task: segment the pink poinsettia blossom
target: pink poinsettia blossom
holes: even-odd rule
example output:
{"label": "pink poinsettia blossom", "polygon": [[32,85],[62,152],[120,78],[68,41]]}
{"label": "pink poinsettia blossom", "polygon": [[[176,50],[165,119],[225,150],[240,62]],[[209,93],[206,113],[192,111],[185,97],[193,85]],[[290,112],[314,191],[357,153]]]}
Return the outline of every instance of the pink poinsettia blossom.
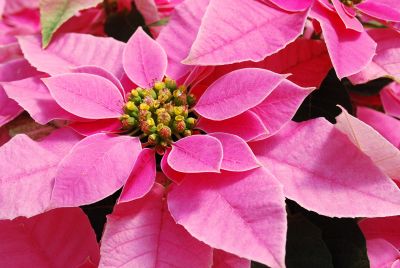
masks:
{"label": "pink poinsettia blossom", "polygon": [[[170,64],[181,70],[176,60],[182,52],[164,49],[164,43],[153,40],[140,27],[126,45],[111,39],[75,34],[61,35],[43,52],[37,37],[19,38],[26,57],[34,67],[51,75],[36,80],[47,103],[43,106],[27,100],[25,91],[29,92],[29,80],[24,87],[13,82],[6,84],[6,92],[30,113],[45,121],[51,117],[48,108],[59,111],[58,117],[69,121],[70,127],[78,129],[88,136],[61,148],[65,150],[61,159],[48,155],[49,146],[41,149],[42,157],[35,158],[36,166],[45,165],[46,178],[43,203],[37,204],[35,214],[50,208],[85,205],[101,200],[123,187],[119,200],[108,220],[101,245],[100,267],[119,267],[125,265],[151,263],[155,266],[166,264],[182,267],[195,263],[199,266],[211,266],[216,250],[234,255],[233,260],[239,265],[247,258],[274,267],[284,267],[287,224],[284,197],[291,198],[306,208],[328,216],[351,217],[372,217],[398,215],[400,211],[400,191],[389,177],[377,167],[373,161],[345,135],[325,120],[319,119],[297,124],[290,121],[303,100],[313,89],[300,86],[287,79],[287,70],[294,66],[288,63],[276,73],[264,68],[249,66],[239,67],[229,66],[225,72],[218,68],[191,68],[176,80],[169,75]],[[35,152],[22,152],[25,139],[14,138],[5,145],[0,157],[11,159],[9,155],[17,154],[34,156]],[[17,174],[11,174],[4,183],[10,188],[26,187],[26,191],[36,191],[28,184],[16,186],[10,182],[19,181]],[[161,186],[156,183],[157,154],[166,178]],[[3,160],[4,168],[15,169],[18,174],[17,163]],[[9,217],[28,206],[21,202]],[[16,197],[5,194],[4,199],[12,203]],[[253,133],[239,126],[252,126]],[[48,183],[54,184],[49,198]],[[279,66],[276,59],[269,61],[271,65]],[[305,85],[320,83],[319,78]]]}
{"label": "pink poinsettia blossom", "polygon": [[99,249],[94,232],[87,217],[80,208],[61,208],[29,218],[20,217],[13,220],[0,220],[0,238],[3,242],[0,246],[1,265],[4,267],[61,267],[97,267],[99,260]]}
{"label": "pink poinsettia blossom", "polygon": [[[284,48],[302,34],[308,15],[317,22],[322,32],[333,65],[339,78],[346,77],[358,73],[370,64],[375,54],[378,41],[365,30],[361,22],[356,16],[358,11],[381,20],[396,22],[400,21],[400,13],[394,10],[392,5],[388,4],[386,0],[371,4],[371,1],[355,2],[346,6],[343,1],[335,0],[331,2],[321,0],[315,1],[242,1],[206,0],[202,1],[186,1],[177,7],[171,19],[171,26],[161,32],[159,39],[167,50],[179,49],[180,53],[172,60],[191,65],[220,65],[246,61],[261,61],[266,57]],[[169,42],[168,36],[175,32],[181,42]],[[169,72],[180,73],[186,71],[189,67],[178,69],[172,66]],[[399,6],[392,1],[394,6]]]}
{"label": "pink poinsettia blossom", "polygon": [[400,217],[374,218],[360,220],[359,225],[366,239],[368,255],[370,262],[371,268],[390,267],[398,267],[400,260],[400,232],[398,228],[400,221]]}

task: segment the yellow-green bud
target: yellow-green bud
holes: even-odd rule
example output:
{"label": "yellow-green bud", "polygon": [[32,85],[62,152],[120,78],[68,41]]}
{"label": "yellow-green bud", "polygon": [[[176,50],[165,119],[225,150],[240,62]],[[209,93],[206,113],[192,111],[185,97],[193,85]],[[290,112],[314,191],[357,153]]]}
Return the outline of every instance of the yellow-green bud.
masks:
{"label": "yellow-green bud", "polygon": [[175,90],[177,86],[176,81],[170,78],[166,77],[164,81],[167,88],[169,88],[171,90]]}
{"label": "yellow-green bud", "polygon": [[171,101],[172,96],[171,92],[167,89],[165,88],[161,90],[160,90],[158,94],[158,99],[160,102],[161,103],[165,103],[169,101],[170,99]]}
{"label": "yellow-green bud", "polygon": [[187,97],[187,103],[190,107],[194,105],[196,102],[196,98],[193,94],[189,94]]}
{"label": "yellow-green bud", "polygon": [[150,106],[149,105],[145,103],[141,103],[139,107],[140,107],[140,110],[149,110],[150,108]]}
{"label": "yellow-green bud", "polygon": [[180,106],[176,106],[173,108],[174,112],[174,113],[176,116],[181,115],[184,113],[184,107]]}
{"label": "yellow-green bud", "polygon": [[154,133],[148,136],[148,141],[150,145],[154,145],[158,143],[159,139],[158,135]]}
{"label": "yellow-green bud", "polygon": [[120,120],[125,120],[129,118],[130,116],[127,114],[123,114],[122,116],[121,114]]}
{"label": "yellow-green bud", "polygon": [[135,102],[129,101],[127,102],[126,102],[125,106],[127,110],[132,111],[137,111],[137,108],[135,104],[133,103]]}
{"label": "yellow-green bud", "polygon": [[171,121],[171,117],[168,113],[164,111],[165,112],[159,113],[157,115],[157,122],[160,123],[164,124],[165,125],[169,125],[170,121]]}
{"label": "yellow-green bud", "polygon": [[180,115],[177,115],[177,117],[176,115],[174,119],[176,119],[174,120],[179,122],[180,121],[184,121],[185,117],[184,119],[184,116]]}
{"label": "yellow-green bud", "polygon": [[154,119],[152,118],[148,118],[147,121],[146,121],[149,126],[154,126],[155,124]]}
{"label": "yellow-green bud", "polygon": [[186,122],[187,127],[191,129],[194,128],[195,124],[196,125],[197,120],[194,118],[192,117],[190,117],[185,120]]}
{"label": "yellow-green bud", "polygon": [[192,131],[187,129],[186,129],[183,134],[185,137],[190,136],[192,135]]}
{"label": "yellow-green bud", "polygon": [[159,91],[165,88],[165,83],[163,82],[156,82],[154,85],[154,89],[157,91]]}

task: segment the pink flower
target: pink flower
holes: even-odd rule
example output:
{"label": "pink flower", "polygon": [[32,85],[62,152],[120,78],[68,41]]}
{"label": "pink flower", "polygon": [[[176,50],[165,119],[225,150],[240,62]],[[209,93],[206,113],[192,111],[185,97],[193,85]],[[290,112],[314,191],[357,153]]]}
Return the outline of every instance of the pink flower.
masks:
{"label": "pink flower", "polygon": [[98,246],[95,235],[88,219],[80,208],[60,208],[29,218],[20,217],[13,220],[0,220],[0,239],[5,243],[1,243],[0,250],[2,258],[1,265],[7,267],[97,267],[100,258]]}
{"label": "pink flower", "polygon": [[365,219],[360,221],[359,225],[366,238],[369,261],[370,261],[371,268],[390,267],[398,267],[400,264],[400,233],[398,228],[400,221],[400,216],[395,217],[377,218]]}
{"label": "pink flower", "polygon": [[[311,1],[282,1],[278,0],[268,1],[211,1],[205,0],[203,1],[186,1],[177,7],[176,15],[172,15],[171,24],[184,27],[185,31],[175,32],[179,39],[187,40],[180,45],[181,52],[180,57],[176,59],[187,64],[200,65],[221,65],[249,60],[258,61],[284,48],[302,33],[308,15],[317,21],[322,29],[323,37],[326,43],[331,60],[337,74],[341,78],[356,74],[369,65],[376,52],[376,41],[370,36],[356,16],[356,11],[336,0],[331,3],[325,0]],[[397,10],[398,3],[394,1],[385,1],[365,1],[353,5],[360,11],[376,18],[395,22],[400,20],[400,14]],[[176,44],[169,45],[176,48]]]}
{"label": "pink flower", "polygon": [[[45,51],[41,50],[37,37],[20,38],[21,47],[28,60],[37,68],[52,75],[46,78],[38,77],[5,84],[5,91],[41,123],[56,118],[72,121],[71,126],[88,135],[82,139],[63,128],[40,143],[35,143],[21,134],[0,148],[0,169],[12,171],[0,181],[0,196],[7,208],[0,210],[2,218],[36,214],[55,207],[84,205],[98,201],[124,186],[118,203],[108,221],[102,240],[100,265],[114,267],[125,265],[144,266],[150,262],[158,266],[164,263],[210,266],[214,258],[223,263],[227,258],[243,264],[249,262],[238,257],[255,260],[273,267],[284,267],[286,227],[285,197],[292,199],[307,209],[329,216],[350,217],[374,217],[398,214],[400,202],[399,190],[387,175],[341,131],[321,118],[297,124],[290,121],[298,107],[311,90],[298,86],[281,75],[261,68],[237,68],[229,66],[227,71],[197,67],[176,81],[169,77],[170,71],[182,68],[176,61],[168,62],[167,58],[179,57],[180,50],[167,54],[161,45],[150,38],[140,28],[125,46],[112,39],[73,34],[61,35]],[[162,185],[155,182],[157,162],[155,153],[163,154],[160,165],[163,172],[169,179]],[[209,82],[200,83],[208,73]],[[106,134],[100,130],[127,135]],[[40,200],[32,200],[40,192]],[[171,43],[179,40],[171,38]]]}

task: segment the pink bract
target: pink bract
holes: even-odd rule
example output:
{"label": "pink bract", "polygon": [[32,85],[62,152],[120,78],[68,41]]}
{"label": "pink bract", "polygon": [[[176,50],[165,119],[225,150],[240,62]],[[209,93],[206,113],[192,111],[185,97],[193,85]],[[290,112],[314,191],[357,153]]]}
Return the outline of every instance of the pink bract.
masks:
{"label": "pink bract", "polygon": [[[44,123],[56,118],[68,121],[69,126],[87,137],[82,138],[69,128],[63,128],[40,142],[35,142],[22,135],[16,136],[0,148],[1,169],[13,171],[0,180],[0,204],[14,209],[0,209],[0,216],[5,219],[39,214],[51,208],[88,205],[111,195],[123,187],[120,197],[106,224],[101,244],[100,267],[145,266],[209,267],[214,263],[233,263],[234,267],[248,266],[251,259],[273,267],[285,267],[285,251],[287,224],[285,198],[292,199],[305,208],[330,217],[382,217],[400,214],[400,190],[391,179],[398,179],[398,155],[386,159],[386,154],[398,153],[395,148],[369,126],[345,113],[340,116],[336,127],[322,118],[294,124],[291,120],[304,99],[320,84],[331,64],[324,45],[319,41],[301,39],[284,48],[298,36],[304,25],[310,2],[302,5],[287,1],[285,8],[295,12],[289,12],[261,2],[234,1],[235,7],[227,0],[193,1],[189,0],[179,5],[170,25],[166,27],[155,42],[140,27],[126,44],[111,39],[79,34],[58,35],[45,51],[40,47],[39,36],[20,37],[19,41],[26,58],[34,67],[45,73],[16,82],[4,83],[5,91],[39,122]],[[321,4],[321,12],[313,11],[320,20],[330,54],[337,52],[341,58],[345,53],[337,50],[341,33],[350,42],[368,43],[367,51],[347,67],[337,58],[331,60],[340,76],[358,71],[374,47],[366,32],[348,31],[345,25],[332,26],[332,22],[341,21],[340,16]],[[175,101],[184,94],[196,101],[191,107],[175,103],[169,115],[177,125],[155,123],[151,113],[167,108],[161,94]],[[136,112],[147,116],[140,127],[122,128],[137,123],[124,120]],[[241,62],[223,67],[186,66],[179,63],[189,54],[185,62],[207,65]],[[311,80],[303,77],[314,63],[321,67]],[[161,185],[156,182],[158,160],[166,178]],[[271,43],[252,29],[258,22],[257,29],[277,39]],[[219,27],[227,27],[227,40],[216,36]],[[192,19],[193,25],[183,29],[184,37],[174,31]],[[234,18],[244,27],[236,31],[228,22]],[[297,53],[294,62],[287,62],[291,53]],[[258,10],[254,18],[247,16],[246,12]],[[281,49],[279,53],[264,60],[265,56]],[[180,121],[185,123],[183,131],[178,131]],[[196,7],[204,17],[195,17]],[[222,25],[216,23],[221,18],[227,21]],[[33,202],[27,202],[32,196],[39,197]],[[256,66],[248,60],[262,61]],[[254,50],[247,53],[249,42]],[[298,51],[307,53],[303,59]],[[284,2],[275,0],[277,6]],[[271,23],[274,18],[280,23]],[[190,123],[198,127],[189,128]],[[358,27],[349,23],[348,27]]]}

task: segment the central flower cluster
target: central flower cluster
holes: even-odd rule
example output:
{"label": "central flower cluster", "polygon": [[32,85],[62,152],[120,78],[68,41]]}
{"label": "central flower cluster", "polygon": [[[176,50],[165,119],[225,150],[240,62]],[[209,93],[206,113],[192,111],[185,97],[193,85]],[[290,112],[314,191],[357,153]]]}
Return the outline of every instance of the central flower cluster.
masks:
{"label": "central flower cluster", "polygon": [[362,0],[341,0],[342,3],[347,6],[353,6],[362,2]]}
{"label": "central flower cluster", "polygon": [[138,87],[127,94],[127,101],[123,106],[124,114],[120,117],[123,127],[128,135],[139,136],[146,146],[154,146],[156,150],[159,154],[163,154],[166,148],[170,146],[172,142],[184,136],[191,136],[197,121],[193,114],[192,116],[191,110],[195,104],[195,97],[191,94],[188,95],[186,85],[177,86],[176,81],[167,77],[162,81],[158,81],[154,83],[153,87],[147,88]]}

